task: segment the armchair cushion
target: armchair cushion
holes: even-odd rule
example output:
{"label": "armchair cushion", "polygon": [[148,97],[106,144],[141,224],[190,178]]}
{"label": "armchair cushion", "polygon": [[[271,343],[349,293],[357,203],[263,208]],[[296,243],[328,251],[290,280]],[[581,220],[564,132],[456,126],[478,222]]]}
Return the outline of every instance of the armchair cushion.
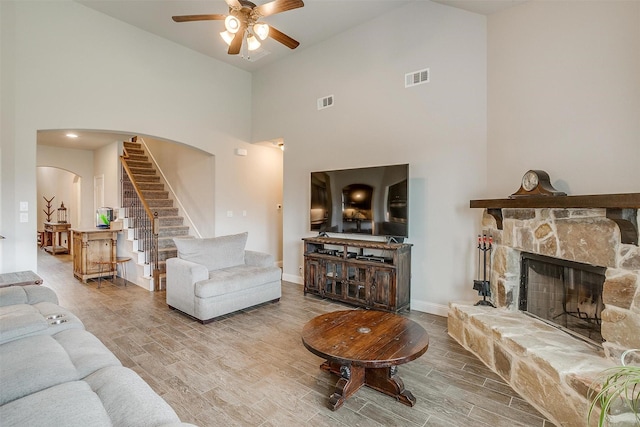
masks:
{"label": "armchair cushion", "polygon": [[173,238],[178,251],[178,257],[182,259],[203,265],[210,271],[241,265],[245,263],[244,253],[248,232],[238,234],[209,238]]}

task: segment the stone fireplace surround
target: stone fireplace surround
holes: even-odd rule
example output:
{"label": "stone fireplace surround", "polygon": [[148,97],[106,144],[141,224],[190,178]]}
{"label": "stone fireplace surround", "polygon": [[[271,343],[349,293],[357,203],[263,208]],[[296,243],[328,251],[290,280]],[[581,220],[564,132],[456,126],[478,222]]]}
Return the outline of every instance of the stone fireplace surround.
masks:
{"label": "stone fireplace surround", "polygon": [[[497,307],[476,306],[472,303],[451,303],[448,315],[448,331],[451,336],[473,353],[558,426],[585,426],[588,407],[587,392],[595,377],[603,370],[619,363],[619,355],[628,348],[640,348],[640,249],[637,244],[637,228],[640,203],[640,194],[631,194],[618,206],[593,207],[594,203],[583,203],[589,196],[578,196],[582,206],[571,206],[572,196],[546,197],[549,202],[538,200],[529,207],[519,207],[528,204],[508,199],[471,202],[471,207],[485,207],[482,223],[483,233],[494,238],[490,273],[492,301]],[[518,311],[520,284],[520,254],[526,252],[606,267],[603,291],[602,334],[605,340],[602,349],[580,340],[558,329]],[[620,208],[627,220],[620,222],[611,219],[611,210],[606,208]],[[550,207],[540,207],[544,202]]]}

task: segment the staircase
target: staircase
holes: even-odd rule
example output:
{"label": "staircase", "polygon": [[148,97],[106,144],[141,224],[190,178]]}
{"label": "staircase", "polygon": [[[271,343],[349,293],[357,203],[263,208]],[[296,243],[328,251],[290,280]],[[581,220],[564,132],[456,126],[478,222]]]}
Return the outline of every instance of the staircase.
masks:
{"label": "staircase", "polygon": [[125,222],[124,226],[127,231],[127,240],[130,244],[129,249],[140,267],[137,272],[136,283],[152,290],[162,290],[166,281],[166,259],[177,256],[177,250],[173,238],[177,236],[189,236],[189,226],[184,225],[184,218],[179,215],[179,209],[174,206],[174,201],[166,190],[157,169],[148,156],[143,145],[134,137],[131,142],[124,141],[124,154],[121,158],[122,170],[122,206],[125,212]]}

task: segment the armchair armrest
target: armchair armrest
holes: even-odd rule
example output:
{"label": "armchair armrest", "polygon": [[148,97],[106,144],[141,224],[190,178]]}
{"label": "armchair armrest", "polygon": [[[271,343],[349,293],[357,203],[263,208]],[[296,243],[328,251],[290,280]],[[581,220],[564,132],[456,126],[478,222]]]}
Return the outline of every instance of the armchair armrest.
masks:
{"label": "armchair armrest", "polygon": [[248,265],[262,267],[269,267],[274,266],[275,262],[275,258],[271,255],[266,253],[255,251],[245,250],[245,264]]}
{"label": "armchair armrest", "polygon": [[208,279],[209,275],[207,268],[203,265],[177,258],[171,258],[166,261],[166,300],[168,305],[179,310],[190,314],[194,314],[195,304],[195,292],[194,290],[196,282]]}

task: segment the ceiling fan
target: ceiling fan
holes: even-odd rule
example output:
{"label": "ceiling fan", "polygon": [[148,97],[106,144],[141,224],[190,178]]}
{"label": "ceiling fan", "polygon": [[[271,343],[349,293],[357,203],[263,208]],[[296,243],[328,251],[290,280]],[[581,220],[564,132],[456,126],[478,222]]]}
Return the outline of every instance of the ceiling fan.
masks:
{"label": "ceiling fan", "polygon": [[304,6],[303,0],[276,0],[258,6],[250,1],[246,0],[225,0],[229,7],[229,15],[217,14],[189,15],[171,17],[176,22],[185,22],[211,20],[225,20],[225,31],[221,32],[221,36],[229,46],[228,54],[235,55],[240,53],[243,41],[246,40],[248,50],[254,50],[260,47],[260,40],[265,40],[268,36],[293,50],[298,46],[299,42],[269,25],[260,21],[261,18]]}

